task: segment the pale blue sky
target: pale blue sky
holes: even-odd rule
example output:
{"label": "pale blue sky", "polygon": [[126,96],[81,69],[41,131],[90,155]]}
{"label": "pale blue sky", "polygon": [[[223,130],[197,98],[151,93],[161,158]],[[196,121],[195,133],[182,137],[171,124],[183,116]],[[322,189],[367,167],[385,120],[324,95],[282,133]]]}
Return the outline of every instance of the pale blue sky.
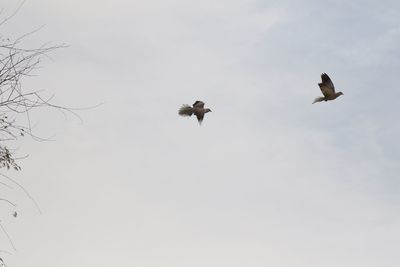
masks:
{"label": "pale blue sky", "polygon": [[[26,81],[25,86],[56,94],[57,103],[70,106],[88,106],[105,101],[102,107],[81,113],[84,123],[44,109],[35,114],[38,134],[55,135],[56,142],[39,143],[26,139],[20,145],[20,153],[29,153],[21,173],[8,173],[24,184],[40,203],[43,213],[39,216],[30,202],[20,193],[12,192],[10,196],[20,201],[20,216],[15,220],[7,219],[5,223],[18,249],[14,256],[7,258],[10,266],[97,266],[184,267],[257,266],[292,267],[332,266],[355,267],[395,266],[399,263],[400,227],[399,203],[400,145],[398,70],[400,66],[400,3],[396,1],[298,1],[212,0],[78,1],[28,0],[15,18],[2,28],[5,33],[18,35],[45,24],[45,28],[27,40],[27,46],[45,42],[66,43],[71,47],[54,52],[51,61],[45,61],[37,76]],[[327,72],[343,95],[333,102],[311,105],[313,99],[321,94],[317,84],[322,72]],[[181,104],[190,104],[199,99],[213,110],[200,128],[194,118],[181,118],[176,113]],[[5,0],[4,7],[8,13],[17,7],[15,0]]]}

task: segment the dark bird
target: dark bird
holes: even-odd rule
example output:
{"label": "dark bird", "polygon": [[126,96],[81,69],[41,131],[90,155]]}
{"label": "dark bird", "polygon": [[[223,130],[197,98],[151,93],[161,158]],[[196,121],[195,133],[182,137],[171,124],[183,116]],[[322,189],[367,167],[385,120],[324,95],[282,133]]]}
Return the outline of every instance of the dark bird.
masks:
{"label": "dark bird", "polygon": [[316,103],[317,102],[334,100],[335,99],[341,95],[343,95],[343,93],[341,92],[335,92],[335,88],[333,83],[330,78],[326,73],[322,73],[321,76],[322,82],[318,84],[321,90],[321,91],[324,96],[316,98],[312,104]]}
{"label": "dark bird", "polygon": [[197,101],[193,104],[192,108],[190,105],[184,104],[179,110],[179,115],[184,116],[190,116],[194,114],[196,116],[199,123],[201,125],[202,122],[206,113],[211,112],[212,111],[208,108],[204,108],[205,103],[201,101]]}

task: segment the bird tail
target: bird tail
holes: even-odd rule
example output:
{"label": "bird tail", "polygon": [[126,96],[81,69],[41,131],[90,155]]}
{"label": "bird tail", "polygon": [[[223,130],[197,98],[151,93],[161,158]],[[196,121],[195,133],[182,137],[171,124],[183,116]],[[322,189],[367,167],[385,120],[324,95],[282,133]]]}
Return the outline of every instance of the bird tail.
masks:
{"label": "bird tail", "polygon": [[312,104],[317,103],[315,102],[320,102],[325,100],[325,97],[317,97],[313,102]]}
{"label": "bird tail", "polygon": [[184,116],[191,116],[193,113],[193,108],[190,106],[186,104],[184,104],[179,110],[179,115]]}

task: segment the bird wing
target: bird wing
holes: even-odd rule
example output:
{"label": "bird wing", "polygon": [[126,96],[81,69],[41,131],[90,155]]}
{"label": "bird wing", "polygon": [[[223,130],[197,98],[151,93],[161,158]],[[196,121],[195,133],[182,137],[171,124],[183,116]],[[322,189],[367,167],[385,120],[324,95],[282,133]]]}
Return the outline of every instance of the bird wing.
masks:
{"label": "bird wing", "polygon": [[321,75],[322,83],[320,83],[318,84],[324,96],[329,98],[335,95],[335,88],[333,83],[330,78],[326,73],[322,73]]}
{"label": "bird wing", "polygon": [[200,108],[204,108],[205,103],[201,101],[196,101],[193,105],[193,107]]}
{"label": "bird wing", "polygon": [[179,115],[184,116],[190,116],[192,115],[194,111],[193,112],[193,108],[186,104],[184,104],[179,110]]}
{"label": "bird wing", "polygon": [[200,125],[201,125],[202,122],[204,118],[204,113],[197,113],[195,114]]}

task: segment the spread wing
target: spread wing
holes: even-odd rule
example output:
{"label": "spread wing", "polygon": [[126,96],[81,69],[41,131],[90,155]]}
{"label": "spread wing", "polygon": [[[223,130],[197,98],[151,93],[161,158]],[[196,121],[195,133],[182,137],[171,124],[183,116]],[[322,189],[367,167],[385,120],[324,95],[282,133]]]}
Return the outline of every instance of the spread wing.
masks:
{"label": "spread wing", "polygon": [[179,110],[179,115],[184,116],[191,116],[193,113],[193,108],[186,104],[184,104]]}
{"label": "spread wing", "polygon": [[193,105],[193,107],[200,108],[204,108],[205,103],[201,101],[196,101]]}
{"label": "spread wing", "polygon": [[204,117],[204,113],[197,113],[195,114],[200,125],[202,122]]}
{"label": "spread wing", "polygon": [[321,75],[322,83],[320,83],[318,84],[322,92],[325,97],[331,97],[335,95],[335,88],[333,83],[330,78],[326,73],[322,73]]}

